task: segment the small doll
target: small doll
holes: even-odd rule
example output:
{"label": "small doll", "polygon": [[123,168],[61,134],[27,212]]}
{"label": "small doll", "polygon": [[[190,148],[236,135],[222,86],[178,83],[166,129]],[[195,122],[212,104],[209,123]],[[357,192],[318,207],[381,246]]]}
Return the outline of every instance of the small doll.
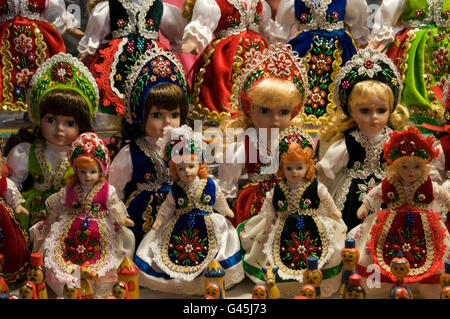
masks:
{"label": "small doll", "polygon": [[84,37],[78,42],[79,59],[83,60],[96,79],[100,92],[99,115],[99,125],[113,126],[110,122],[118,124],[116,115],[121,116],[125,115],[125,82],[128,74],[130,74],[131,68],[140,55],[153,48],[158,47],[168,50],[159,40],[159,30],[171,43],[172,49],[179,51],[181,47],[181,39],[184,27],[187,23],[178,7],[159,0],[110,0],[108,1],[94,1],[89,4],[90,14]]}
{"label": "small doll", "polygon": [[[261,53],[257,52],[249,59],[240,74],[236,87],[234,104],[239,107],[240,113],[238,118],[223,123],[223,131],[227,141],[234,141],[232,134],[237,133],[238,142],[225,143],[226,147],[224,163],[219,165],[218,174],[219,184],[229,200],[236,199],[233,206],[235,217],[232,222],[235,227],[252,216],[257,215],[261,209],[266,194],[274,187],[278,180],[275,175],[278,162],[272,158],[272,145],[277,143],[278,133],[294,123],[294,119],[302,107],[308,93],[306,86],[307,81],[305,68],[296,54],[286,45],[277,45],[266,49]],[[240,181],[241,176],[247,173],[248,179]],[[245,186],[239,189],[238,182],[244,182]],[[228,159],[231,153],[232,160]]]}
{"label": "small doll", "polygon": [[[401,99],[401,103],[409,108],[412,115],[411,120],[418,124],[434,119],[438,120],[443,119],[444,109],[441,99],[444,85],[449,75],[450,68],[448,52],[450,45],[448,38],[450,31],[450,8],[448,0],[415,1],[407,0],[383,0],[375,16],[370,39],[370,46],[375,48],[382,44],[387,46],[386,54],[397,66],[404,80],[403,93]],[[398,27],[402,28],[396,33]]]}
{"label": "small doll", "polygon": [[[205,295],[208,295],[214,297],[214,299],[226,299],[224,285],[225,272],[223,268],[220,264],[216,259],[212,259],[208,266],[204,269],[203,273],[205,290]],[[209,285],[212,284],[212,286]]]}
{"label": "small doll", "polygon": [[368,191],[374,187],[383,179],[386,165],[383,156],[382,149],[384,142],[388,140],[388,133],[395,129],[400,129],[405,125],[408,118],[408,111],[397,103],[401,95],[401,78],[395,66],[387,56],[370,49],[359,50],[340,70],[335,80],[333,97],[339,108],[335,115],[319,129],[319,156],[320,160],[317,165],[318,178],[329,190],[339,211],[343,212],[342,217],[349,231],[362,222],[357,217],[355,207],[359,207]]}
{"label": "small doll", "polygon": [[318,261],[317,257],[309,256],[311,257],[307,257],[306,262],[306,268],[303,273],[303,280],[304,284],[313,286],[315,290],[315,299],[321,299],[322,297],[321,284],[323,280],[323,275],[322,271],[318,268]]}
{"label": "small doll", "polygon": [[342,260],[344,269],[342,273],[342,277],[341,284],[339,291],[339,295],[340,299],[343,299],[345,290],[349,283],[350,276],[357,273],[356,266],[359,260],[360,255],[359,251],[355,246],[355,240],[351,237],[347,237],[345,240],[345,246],[341,253]]}
{"label": "small doll", "polygon": [[[389,293],[389,299],[413,299],[413,295],[408,286],[404,281],[404,278],[409,275],[410,269],[410,265],[408,259],[403,256],[401,250],[398,250],[398,253],[396,257],[392,259],[390,266],[390,270],[395,279],[394,285],[392,287]],[[405,297],[405,290],[407,294]]]}
{"label": "small doll", "polygon": [[[134,238],[132,232],[125,226],[133,226],[133,222],[128,218],[125,205],[118,198],[114,187],[109,184],[105,179],[110,163],[109,153],[102,139],[94,133],[88,132],[78,136],[69,149],[67,156],[72,166],[74,173],[66,178],[66,186],[48,198],[46,204],[50,214],[48,218],[49,230],[41,249],[44,254],[44,261],[47,273],[47,282],[55,293],[61,294],[63,284],[71,280],[73,264],[84,266],[87,272],[92,271],[98,274],[98,281],[111,286],[117,279],[116,271],[122,260],[124,255],[132,256],[134,249]],[[96,294],[101,295],[101,291]]]}
{"label": "small doll", "polygon": [[239,111],[233,101],[234,87],[241,71],[241,64],[245,64],[248,59],[247,53],[261,52],[269,46],[268,40],[272,31],[271,9],[265,0],[233,0],[229,1],[219,0],[185,0],[183,6],[183,13],[189,22],[184,29],[182,49],[184,53],[201,53],[192,67],[192,98],[193,110],[189,115],[190,119],[203,119],[220,123],[238,115]]}
{"label": "small doll", "polygon": [[[156,217],[159,207],[165,199],[173,182],[168,165],[162,158],[156,144],[157,139],[163,137],[163,129],[167,126],[178,127],[185,123],[189,107],[187,99],[187,86],[182,66],[178,59],[171,52],[158,49],[153,49],[142,56],[134,66],[130,75],[131,86],[126,90],[126,126],[123,135],[132,141],[123,147],[112,162],[108,180],[116,188],[119,198],[125,201],[129,215],[135,224],[131,229],[135,236],[137,247],[145,234],[149,232]],[[131,182],[135,184],[136,190],[125,195],[126,185]]]}
{"label": "small doll", "polygon": [[389,134],[389,141],[383,146],[383,154],[388,166],[385,177],[381,183],[371,190],[364,200],[357,212],[358,218],[365,218],[370,210],[378,212],[367,217],[362,224],[356,227],[348,234],[356,239],[356,247],[362,252],[357,267],[358,273],[365,277],[369,277],[371,273],[367,266],[374,264],[379,267],[381,283],[381,288],[366,288],[366,292],[374,296],[386,296],[391,282],[395,280],[394,274],[390,266],[391,261],[395,258],[400,250],[408,261],[411,270],[404,278],[404,282],[409,284],[410,289],[417,290],[422,298],[439,298],[439,278],[444,261],[450,256],[449,235],[440,214],[444,205],[447,211],[450,207],[450,196],[444,188],[431,180],[429,176],[430,167],[429,162],[438,156],[438,151],[433,146],[433,136],[425,137],[419,133],[418,129],[411,125],[401,132],[395,131]]}
{"label": "small doll", "polygon": [[0,111],[18,111],[27,112],[28,108],[26,99],[29,86],[29,81],[40,65],[44,63],[47,59],[60,52],[66,52],[65,44],[61,35],[67,31],[72,34],[80,31],[75,28],[77,22],[75,17],[66,10],[65,2],[61,0],[40,1],[36,0],[14,0],[2,2],[2,10],[0,14],[0,29],[2,48],[0,55],[0,92],[1,90],[0,101],[1,106]]}
{"label": "small doll", "polygon": [[79,284],[74,280],[72,280],[64,285],[63,290],[63,296],[67,299],[81,299],[80,290],[81,290]]}
{"label": "small doll", "polygon": [[21,299],[39,299],[37,293],[36,287],[33,282],[29,281],[25,281],[21,286],[19,289],[19,295]]}
{"label": "small doll", "polygon": [[269,299],[269,295],[267,286],[262,284],[258,284],[254,286],[252,290],[252,299]]}
{"label": "small doll", "polygon": [[214,258],[219,262],[225,272],[224,284],[226,290],[243,280],[244,276],[241,258],[239,240],[235,229],[226,217],[233,217],[233,213],[220,189],[208,175],[208,169],[204,161],[201,134],[193,131],[190,127],[184,125],[179,128],[166,127],[164,131],[164,136],[158,143],[165,160],[169,162],[172,176],[175,180],[165,201],[161,206],[151,231],[147,233],[137,249],[134,260],[140,271],[140,286],[166,292],[193,295],[204,295],[204,289],[202,273]]}
{"label": "small doll", "polygon": [[361,277],[359,274],[355,273],[349,277],[348,284],[345,288],[344,291],[342,299],[365,299],[366,297],[365,291],[363,287],[361,285]]}
{"label": "small doll", "polygon": [[47,289],[45,284],[46,272],[43,266],[43,255],[40,253],[32,253],[30,256],[30,267],[27,272],[27,279],[35,284],[37,293],[39,299],[48,299]]}
{"label": "small doll", "polygon": [[314,286],[310,284],[307,284],[303,286],[299,294],[307,299],[316,299],[316,290]]}
{"label": "small doll", "polygon": [[[7,155],[7,165],[10,170],[10,178],[15,183],[25,199],[24,207],[29,211],[30,215],[19,219],[21,225],[26,231],[38,222],[43,222],[48,214],[45,205],[45,200],[64,186],[64,178],[73,172],[67,159],[67,151],[79,133],[91,131],[91,122],[94,117],[98,101],[98,94],[96,82],[85,66],[75,58],[68,54],[60,53],[45,61],[36,72],[31,81],[31,99],[29,111],[29,115],[35,126],[35,133],[32,142],[23,142],[14,146]],[[33,184],[31,189],[25,189],[21,187],[29,180],[26,178],[31,178]],[[33,246],[37,240],[38,228],[31,235]]]}
{"label": "small doll", "polygon": [[211,282],[206,286],[205,291],[205,298],[207,297],[211,297],[207,299],[224,299],[223,290],[223,288],[219,283],[215,282]]}
{"label": "small doll", "polygon": [[17,217],[21,215],[28,215],[28,211],[22,205],[25,201],[14,183],[7,176],[8,169],[4,163],[4,159],[0,150],[0,170],[1,174],[0,179],[0,251],[1,261],[0,272],[3,278],[0,280],[12,281],[24,274],[28,266],[29,256],[29,237],[26,231],[20,225]]}
{"label": "small doll", "polygon": [[[332,97],[333,87],[333,82],[340,68],[344,66],[358,50],[358,46],[365,47],[368,42],[369,31],[367,27],[368,19],[368,12],[366,0],[330,0],[326,1],[304,0],[281,0],[275,17],[276,25],[274,39],[291,45],[293,50],[299,54],[308,66],[308,79],[309,88],[312,93],[306,102],[301,114],[302,122],[306,124],[322,125],[334,114],[335,102]],[[298,32],[291,38],[293,25]]]}
{"label": "small doll", "polygon": [[324,295],[329,296],[339,289],[340,281],[341,259],[340,255],[347,229],[330,195],[324,185],[318,182],[314,175],[315,171],[314,158],[314,143],[311,137],[301,129],[295,126],[292,126],[281,132],[279,145],[280,159],[279,169],[277,175],[282,178],[275,187],[267,193],[261,212],[248,220],[243,227],[238,229],[242,249],[244,268],[248,277],[256,283],[260,283],[263,278],[261,272],[256,271],[256,266],[269,264],[279,268],[277,284],[285,297],[290,293],[297,294],[303,282],[303,274],[307,266],[307,258],[312,257],[318,258],[318,266],[324,274]]}
{"label": "small doll", "polygon": [[113,296],[117,299],[129,299],[128,288],[127,284],[125,282],[121,281],[117,281],[113,286],[112,288],[112,292]]}

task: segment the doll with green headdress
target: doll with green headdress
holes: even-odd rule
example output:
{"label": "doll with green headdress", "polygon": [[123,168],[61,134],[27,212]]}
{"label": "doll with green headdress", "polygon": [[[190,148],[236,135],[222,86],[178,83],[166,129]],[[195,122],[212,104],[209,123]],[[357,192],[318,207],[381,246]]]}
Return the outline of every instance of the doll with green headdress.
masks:
{"label": "doll with green headdress", "polygon": [[[62,53],[54,56],[40,66],[31,80],[31,87],[29,115],[34,125],[34,134],[31,141],[19,143],[10,150],[7,156],[7,165],[10,171],[10,177],[22,192],[25,200],[24,206],[29,212],[29,218],[19,216],[22,227],[27,230],[33,225],[40,221],[44,221],[48,214],[45,205],[46,198],[64,186],[64,178],[73,172],[67,159],[67,151],[74,140],[82,132],[91,131],[91,123],[96,111],[98,99],[98,92],[95,80],[85,66],[71,55]],[[24,187],[29,181],[33,182],[30,190]]]}

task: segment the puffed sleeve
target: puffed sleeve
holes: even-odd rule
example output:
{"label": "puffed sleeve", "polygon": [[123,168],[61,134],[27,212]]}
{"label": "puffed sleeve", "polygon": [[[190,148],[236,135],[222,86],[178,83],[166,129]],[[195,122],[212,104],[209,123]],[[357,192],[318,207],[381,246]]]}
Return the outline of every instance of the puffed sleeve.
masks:
{"label": "puffed sleeve", "polygon": [[124,190],[127,183],[132,180],[133,167],[132,162],[129,145],[125,145],[119,152],[115,157],[111,164],[109,171],[108,178],[109,183],[114,186],[117,192],[118,197],[122,200],[124,200]]}
{"label": "puffed sleeve", "polygon": [[189,39],[194,40],[197,44],[197,51],[202,52],[205,47],[210,43],[212,39],[213,33],[217,27],[221,16],[221,11],[215,0],[196,0],[191,21],[189,23],[184,30],[182,41],[184,42]]}
{"label": "puffed sleeve", "polygon": [[121,217],[128,217],[127,209],[124,203],[119,198],[113,185],[109,184],[108,197],[106,204],[107,208],[113,219],[114,220],[118,222],[119,221]]}
{"label": "puffed sleeve", "polygon": [[18,189],[16,185],[11,179],[7,178],[7,188],[6,193],[4,198],[6,202],[10,207],[14,209],[15,208],[19,205],[25,202],[25,201]]}
{"label": "puffed sleeve", "polygon": [[286,43],[290,39],[291,35],[291,31],[292,27],[296,24],[295,13],[294,0],[280,0],[279,7],[278,7],[275,19],[275,29],[272,33],[272,41],[275,42],[280,41],[278,42]]}
{"label": "puffed sleeve", "polygon": [[45,204],[49,213],[46,220],[46,225],[50,226],[55,222],[63,211],[65,211],[66,206],[65,205],[66,198],[67,192],[67,187],[62,187],[58,192],[53,194],[49,196],[45,202]]}
{"label": "puffed sleeve", "polygon": [[9,169],[10,173],[9,177],[16,185],[19,190],[23,189],[22,188],[22,184],[25,180],[28,174],[28,161],[31,144],[26,142],[24,142],[17,145],[10,151],[8,155],[6,164]]}
{"label": "puffed sleeve", "polygon": [[45,9],[42,13],[42,17],[50,23],[53,24],[59,33],[62,34],[67,30],[65,29],[76,27],[78,23],[74,15],[70,13],[66,10],[66,6],[64,0],[48,0],[47,5]]}
{"label": "puffed sleeve", "polygon": [[368,42],[369,34],[369,30],[367,26],[368,15],[368,11],[367,4],[365,0],[347,0],[345,11],[344,23],[348,26],[353,38],[358,45],[362,46],[366,46]]}
{"label": "puffed sleeve", "polygon": [[185,28],[188,22],[184,16],[182,15],[182,11],[177,7],[173,5],[163,2],[164,7],[163,14],[160,26],[160,30],[164,37],[168,39],[170,43],[172,51],[178,52],[181,51],[181,47],[183,34]]}
{"label": "puffed sleeve", "polygon": [[222,215],[226,216],[230,208],[223,193],[218,185],[216,183],[216,191],[215,198],[214,209]]}
{"label": "puffed sleeve", "polygon": [[441,203],[445,205],[446,205],[447,202],[450,201],[450,195],[447,191],[445,187],[442,186],[437,184],[436,182],[432,182],[433,186],[433,190],[435,199],[436,200]]}
{"label": "puffed sleeve", "polygon": [[165,225],[169,219],[175,212],[176,208],[175,199],[174,199],[172,191],[169,191],[169,192],[165,200],[161,205],[159,209],[157,218],[161,218],[162,225]]}
{"label": "puffed sleeve", "polygon": [[331,145],[323,157],[318,163],[316,167],[318,171],[322,171],[329,180],[334,180],[335,174],[341,169],[346,166],[349,160],[349,156],[347,148],[345,143],[345,139],[340,139]]}
{"label": "puffed sleeve", "polygon": [[333,212],[338,210],[333,199],[326,186],[319,182],[318,187],[318,195],[320,200],[319,209],[319,214],[330,217],[331,218],[336,219],[336,217],[333,213]]}
{"label": "puffed sleeve", "polygon": [[268,3],[266,1],[262,0],[261,1],[263,8],[261,13],[260,28],[259,30],[261,35],[265,38],[270,42],[272,41],[273,35],[272,35],[275,31],[277,26],[275,22],[272,18],[272,10]]}
{"label": "puffed sleeve", "polygon": [[432,180],[440,184],[442,183],[442,172],[445,172],[445,156],[441,145],[438,140],[433,147],[437,148],[439,150],[439,154],[437,158],[434,159],[430,162],[431,170],[429,175]]}
{"label": "puffed sleeve", "polygon": [[369,192],[364,198],[363,203],[369,210],[376,211],[380,209],[383,201],[382,200],[382,185],[381,183],[376,186],[376,187],[372,188]]}
{"label": "puffed sleeve", "polygon": [[218,178],[217,183],[220,187],[226,198],[236,198],[238,190],[238,182],[243,170],[245,167],[245,148],[244,143],[240,144],[234,153],[236,144],[233,143],[227,147],[224,157],[224,163],[219,164],[218,171]]}
{"label": "puffed sleeve", "polygon": [[274,189],[271,189],[270,191],[266,193],[266,196],[260,211],[258,214],[259,215],[264,218],[273,221],[276,217],[276,213],[275,209],[273,205],[273,199]]}
{"label": "puffed sleeve", "polygon": [[385,41],[393,41],[395,34],[394,28],[397,24],[400,18],[405,6],[405,0],[384,0],[375,15],[373,28],[371,32],[370,39],[372,41],[380,42]]}
{"label": "puffed sleeve", "polygon": [[107,35],[111,32],[110,28],[109,1],[103,1],[96,5],[92,11],[89,17],[88,23],[84,35],[79,42],[77,49],[81,54],[86,52],[91,55],[95,53],[100,46]]}

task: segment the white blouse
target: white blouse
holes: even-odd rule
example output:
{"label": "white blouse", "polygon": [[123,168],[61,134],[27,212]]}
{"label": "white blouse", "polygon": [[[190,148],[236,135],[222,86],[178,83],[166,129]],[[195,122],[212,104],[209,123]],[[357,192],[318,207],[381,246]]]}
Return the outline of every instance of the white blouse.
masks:
{"label": "white blouse", "polygon": [[7,188],[4,199],[7,205],[10,207],[14,209],[15,208],[19,205],[25,202],[21,194],[17,188],[14,182],[8,178],[7,179]]}
{"label": "white blouse", "polygon": [[[368,12],[367,4],[365,0],[347,0],[345,10],[344,24],[348,26],[349,30],[357,44],[363,46],[368,43],[369,31],[367,26]],[[295,0],[280,0],[280,2],[275,19],[276,25],[275,29],[276,29],[273,40],[279,41],[285,43],[290,40],[292,27],[298,23],[295,16]]]}
{"label": "white blouse", "polygon": [[389,41],[393,40],[396,32],[395,27],[398,23],[401,17],[401,15],[405,7],[405,0],[383,0],[381,5],[375,14],[374,23],[371,33],[371,40],[378,41],[378,42],[385,41]]}
{"label": "white blouse", "polygon": [[[86,52],[91,55],[95,53],[100,46],[108,41],[104,39],[111,33],[110,24],[109,1],[103,1],[96,5],[92,11],[85,31],[85,34],[79,42],[77,49],[81,54]],[[165,38],[169,39],[172,51],[177,52],[181,50],[181,39],[184,28],[187,23],[186,19],[183,17],[180,9],[173,5],[163,2],[163,13],[159,29]],[[143,0],[128,0],[133,6],[136,13],[142,5]]]}

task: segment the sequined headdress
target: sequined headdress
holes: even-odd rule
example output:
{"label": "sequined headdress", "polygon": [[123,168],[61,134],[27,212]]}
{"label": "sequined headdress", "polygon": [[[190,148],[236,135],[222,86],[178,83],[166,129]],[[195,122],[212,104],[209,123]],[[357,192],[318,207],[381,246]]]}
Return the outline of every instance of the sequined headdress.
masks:
{"label": "sequined headdress", "polygon": [[383,153],[388,165],[392,164],[397,159],[404,156],[415,156],[423,159],[429,162],[438,156],[439,150],[433,147],[434,140],[433,136],[424,137],[414,125],[410,125],[405,129],[401,131],[394,131],[389,134],[390,140],[385,143],[383,147]]}
{"label": "sequined headdress", "polygon": [[164,161],[168,162],[176,155],[186,155],[190,154],[196,156],[198,159],[203,160],[203,153],[205,149],[205,145],[202,139],[202,135],[198,132],[194,132],[188,125],[183,125],[180,128],[166,127],[164,129],[163,137],[157,141],[157,144],[162,153],[162,157]]}
{"label": "sequined headdress", "polygon": [[130,73],[127,78],[125,90],[125,104],[126,108],[125,117],[129,124],[138,125],[143,125],[144,115],[145,103],[148,92],[157,85],[163,83],[169,83],[174,84],[181,88],[184,94],[188,94],[187,84],[185,74],[181,63],[175,55],[171,52],[158,47],[154,47],[141,56],[135,63],[132,68]]}
{"label": "sequined headdress", "polygon": [[334,82],[333,99],[338,107],[341,107],[345,114],[349,116],[348,103],[348,99],[352,90],[356,84],[363,81],[372,80],[378,81],[386,84],[392,89],[394,100],[392,112],[400,100],[401,96],[402,86],[401,77],[394,63],[384,54],[372,49],[362,49],[357,52],[340,70],[336,77]]}
{"label": "sequined headdress", "polygon": [[104,177],[107,174],[110,163],[111,163],[109,151],[106,146],[101,137],[96,134],[91,132],[87,132],[79,135],[72,144],[67,154],[69,160],[72,165],[73,169],[75,170],[73,163],[76,158],[81,157],[90,157],[96,160],[100,165],[102,169]]}
{"label": "sequined headdress", "polygon": [[57,89],[69,89],[77,91],[87,102],[89,109],[89,114],[91,121],[94,117],[97,109],[99,97],[98,89],[96,81],[90,72],[84,64],[72,55],[64,53],[59,53],[46,60],[36,71],[30,82],[31,91],[30,98],[30,115],[32,121],[39,125],[40,113],[40,102],[45,95],[52,90]]}
{"label": "sequined headdress", "polygon": [[248,115],[251,111],[251,102],[247,96],[247,91],[264,79],[269,78],[277,78],[286,80],[294,83],[301,96],[301,103],[297,105],[292,114],[292,118],[296,116],[303,106],[306,100],[307,95],[309,91],[306,70],[297,52],[293,51],[290,45],[282,44],[275,44],[261,52],[257,51],[246,56],[247,59],[236,84],[237,89],[233,95],[233,103],[243,112]]}
{"label": "sequined headdress", "polygon": [[279,144],[279,152],[280,156],[289,149],[289,145],[296,143],[300,145],[303,148],[310,148],[315,149],[315,145],[313,140],[310,135],[301,128],[293,125],[291,125],[280,133]]}

